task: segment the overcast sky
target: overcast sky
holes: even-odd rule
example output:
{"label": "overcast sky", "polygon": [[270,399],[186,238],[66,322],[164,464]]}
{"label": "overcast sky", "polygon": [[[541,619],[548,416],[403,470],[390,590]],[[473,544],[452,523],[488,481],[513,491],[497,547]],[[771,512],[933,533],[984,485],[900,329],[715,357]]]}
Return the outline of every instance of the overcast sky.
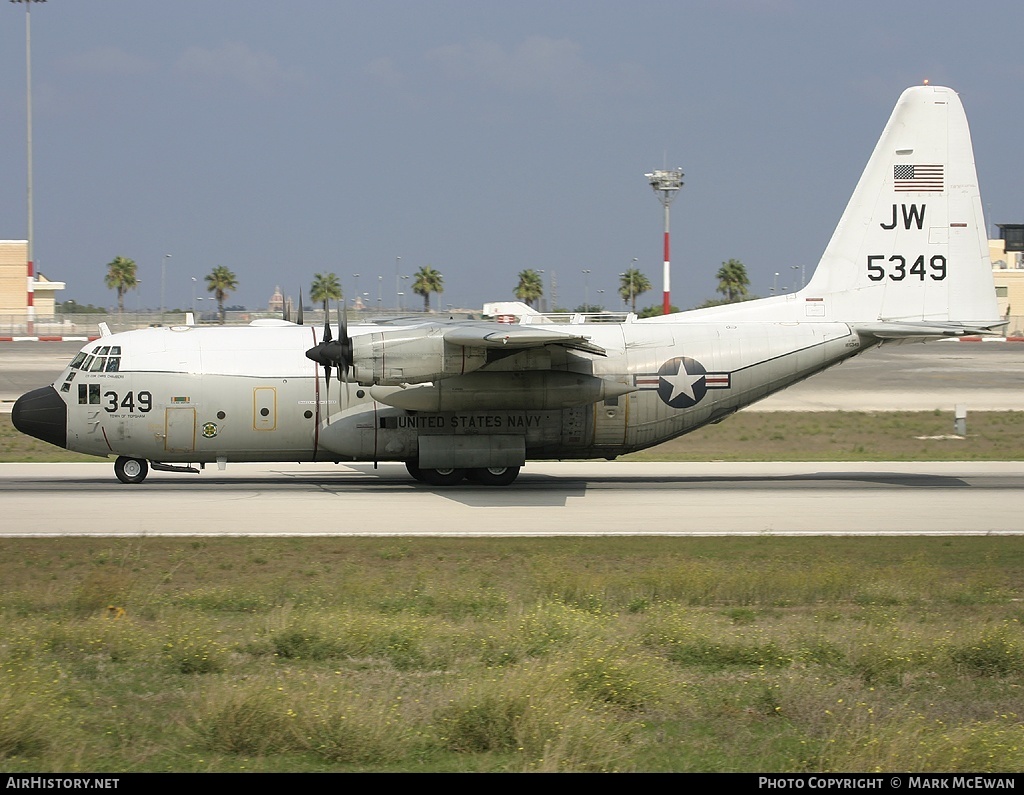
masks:
{"label": "overcast sky", "polygon": [[[35,261],[42,274],[68,284],[61,298],[111,306],[116,298],[103,284],[106,263],[120,254],[138,262],[142,287],[126,304],[159,307],[161,261],[166,253],[166,306],[187,306],[214,265],[233,269],[240,286],[229,302],[264,307],[276,284],[290,295],[308,291],[314,272],[336,272],[349,296],[358,290],[395,307],[397,278],[429,264],[445,276],[441,306],[476,307],[489,300],[511,300],[520,269],[544,269],[548,293],[555,275],[558,304],[573,308],[585,300],[621,309],[614,289],[634,257],[655,286],[638,304],[660,304],[662,212],[643,174],[663,166],[683,168],[686,183],[672,209],[673,303],[687,308],[715,295],[717,268],[730,257],[743,261],[759,295],[791,289],[804,266],[809,278],[901,90],[926,80],[958,90],[970,119],[988,222],[1024,223],[1021,92],[1024,85],[1024,3],[1008,2],[825,2],[821,0],[607,1],[347,0],[53,0],[32,5],[35,203]],[[0,239],[26,237],[25,7],[0,2],[0,96],[5,144],[0,154]]]}

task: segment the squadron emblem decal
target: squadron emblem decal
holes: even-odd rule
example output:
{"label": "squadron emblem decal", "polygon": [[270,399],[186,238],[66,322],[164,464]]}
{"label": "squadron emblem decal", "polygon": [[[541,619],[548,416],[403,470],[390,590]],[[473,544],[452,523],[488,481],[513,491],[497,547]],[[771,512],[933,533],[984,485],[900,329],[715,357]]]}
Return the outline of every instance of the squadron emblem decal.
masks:
{"label": "squadron emblem decal", "polygon": [[708,389],[728,389],[731,385],[731,374],[726,372],[708,372],[700,362],[689,357],[677,357],[667,361],[662,365],[657,374],[639,375],[635,377],[635,385],[641,389],[656,389],[661,399],[672,408],[681,409],[689,408],[702,401]]}
{"label": "squadron emblem decal", "polygon": [[217,424],[212,422],[206,422],[202,428],[202,435],[206,438],[213,438],[217,436],[218,430]]}

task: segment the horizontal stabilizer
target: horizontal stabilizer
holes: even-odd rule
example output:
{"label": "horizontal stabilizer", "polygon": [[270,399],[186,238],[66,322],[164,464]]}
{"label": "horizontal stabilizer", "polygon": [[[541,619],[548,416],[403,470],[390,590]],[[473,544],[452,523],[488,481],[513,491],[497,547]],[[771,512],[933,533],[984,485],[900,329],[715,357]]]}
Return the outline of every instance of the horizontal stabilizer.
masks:
{"label": "horizontal stabilizer", "polygon": [[870,337],[881,340],[910,339],[929,339],[992,334],[994,330],[1005,326],[1006,322],[979,326],[951,323],[917,322],[882,322],[871,324],[853,324],[853,329],[862,337]]}

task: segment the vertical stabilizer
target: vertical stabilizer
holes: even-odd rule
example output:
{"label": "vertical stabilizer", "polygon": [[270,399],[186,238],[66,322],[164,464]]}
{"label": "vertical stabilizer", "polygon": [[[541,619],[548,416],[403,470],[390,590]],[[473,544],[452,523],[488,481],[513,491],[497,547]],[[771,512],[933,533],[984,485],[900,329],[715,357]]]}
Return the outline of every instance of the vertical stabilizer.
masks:
{"label": "vertical stabilizer", "polygon": [[946,87],[920,86],[907,89],[900,98],[809,284],[798,295],[801,313],[807,319],[865,322],[955,323],[980,326],[999,322],[983,213],[969,128],[958,94]]}

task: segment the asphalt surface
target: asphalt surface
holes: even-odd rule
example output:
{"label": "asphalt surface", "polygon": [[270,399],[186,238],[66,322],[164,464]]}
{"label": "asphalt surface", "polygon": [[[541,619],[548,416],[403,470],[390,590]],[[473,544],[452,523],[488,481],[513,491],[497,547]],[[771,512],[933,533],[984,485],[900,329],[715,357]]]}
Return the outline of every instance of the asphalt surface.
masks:
{"label": "asphalt surface", "polygon": [[0,502],[7,520],[0,524],[0,536],[56,537],[68,535],[127,536],[505,536],[912,535],[1024,535],[1024,463],[743,463],[529,462],[515,484],[501,489],[467,485],[434,489],[412,481],[402,465],[323,465],[229,464],[224,472],[212,467],[199,474],[153,473],[141,485],[125,486],[115,479],[110,462],[92,464],[0,464]]}

